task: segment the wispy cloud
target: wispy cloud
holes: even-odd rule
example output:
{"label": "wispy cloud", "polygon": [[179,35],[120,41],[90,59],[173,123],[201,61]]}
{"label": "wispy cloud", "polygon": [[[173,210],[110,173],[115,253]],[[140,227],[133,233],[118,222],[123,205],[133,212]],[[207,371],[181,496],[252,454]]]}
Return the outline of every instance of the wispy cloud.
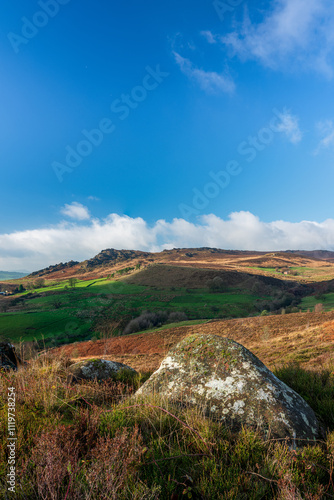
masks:
{"label": "wispy cloud", "polygon": [[334,25],[334,5],[332,0],[272,0],[270,10],[261,21],[256,23],[251,21],[247,11],[242,25],[232,32],[219,38],[221,42],[244,60],[249,59],[257,60],[264,65],[273,69],[296,69],[301,67],[323,73],[329,77],[333,76],[332,60],[334,45],[333,29]]}
{"label": "wispy cloud", "polygon": [[294,223],[283,221],[264,222],[249,212],[234,212],[225,220],[211,214],[199,218],[198,223],[192,223],[182,219],[174,219],[171,223],[161,219],[150,225],[141,218],[131,218],[124,215],[112,214],[103,220],[93,219],[83,224],[71,223],[62,223],[55,227],[31,230],[0,235],[0,269],[6,270],[19,269],[37,270],[48,265],[73,259],[80,261],[91,257],[105,248],[136,249],[147,251],[159,251],[167,248],[180,247],[215,247],[229,249],[252,250],[270,250],[303,249],[307,250],[322,249],[334,250],[334,219],[329,219],[321,223],[309,221]]}
{"label": "wispy cloud", "polygon": [[206,39],[209,44],[216,44],[217,42],[217,38],[211,31],[207,30],[208,31],[202,31],[200,32],[201,36],[202,36]]}
{"label": "wispy cloud", "polygon": [[281,121],[277,127],[279,132],[285,134],[288,139],[291,143],[296,144],[302,140],[303,134],[300,129],[299,124],[299,118],[291,113],[288,109],[284,109],[283,113],[279,114]]}
{"label": "wispy cloud", "polygon": [[321,137],[320,143],[319,144],[314,154],[318,154],[321,150],[326,149],[333,147],[334,147],[334,124],[332,120],[326,120],[318,123],[317,126],[318,131]]}
{"label": "wispy cloud", "polygon": [[176,62],[183,73],[191,80],[195,82],[205,91],[209,93],[218,93],[216,92],[232,93],[235,89],[235,85],[231,77],[228,75],[211,71],[206,71],[202,69],[197,68],[189,59],[182,57],[178,52],[172,51]]}
{"label": "wispy cloud", "polygon": [[88,199],[90,201],[100,201],[100,198],[99,198],[95,196],[88,196],[87,200]]}
{"label": "wispy cloud", "polygon": [[81,204],[77,202],[74,202],[70,204],[65,204],[65,206],[61,209],[61,213],[67,217],[77,220],[85,220],[90,219],[90,214],[88,208]]}

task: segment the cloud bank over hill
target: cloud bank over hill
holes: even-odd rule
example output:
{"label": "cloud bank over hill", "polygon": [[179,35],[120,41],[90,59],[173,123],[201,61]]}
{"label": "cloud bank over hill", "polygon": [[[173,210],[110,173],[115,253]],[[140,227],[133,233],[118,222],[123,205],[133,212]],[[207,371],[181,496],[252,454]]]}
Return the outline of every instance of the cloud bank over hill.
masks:
{"label": "cloud bank over hill", "polygon": [[131,249],[155,252],[180,247],[214,247],[226,249],[268,251],[273,250],[310,250],[321,249],[334,250],[334,219],[329,219],[321,223],[309,221],[294,223],[283,221],[264,222],[250,212],[234,212],[225,220],[212,214],[199,217],[196,223],[190,222],[183,219],[174,219],[171,223],[160,219],[151,225],[141,218],[132,218],[125,215],[111,214],[104,219],[91,218],[80,222],[61,221],[58,225],[46,228],[28,230],[0,235],[0,270],[26,269],[30,271],[34,271],[56,263],[72,260],[80,261],[90,258],[106,248]]}

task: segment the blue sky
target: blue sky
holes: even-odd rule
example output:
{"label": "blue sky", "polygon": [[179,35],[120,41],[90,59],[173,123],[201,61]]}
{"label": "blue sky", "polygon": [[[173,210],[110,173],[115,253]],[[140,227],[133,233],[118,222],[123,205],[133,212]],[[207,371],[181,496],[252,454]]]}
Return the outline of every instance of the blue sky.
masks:
{"label": "blue sky", "polygon": [[0,268],[4,270],[35,269],[61,261],[87,258],[108,247],[156,250],[178,246],[214,246],[243,249],[334,248],[333,196],[334,114],[333,85],[334,7],[330,0],[220,1],[211,2],[170,1],[122,2],[63,0],[17,1],[3,0],[0,7],[1,118],[0,123],[1,198],[0,225]]}

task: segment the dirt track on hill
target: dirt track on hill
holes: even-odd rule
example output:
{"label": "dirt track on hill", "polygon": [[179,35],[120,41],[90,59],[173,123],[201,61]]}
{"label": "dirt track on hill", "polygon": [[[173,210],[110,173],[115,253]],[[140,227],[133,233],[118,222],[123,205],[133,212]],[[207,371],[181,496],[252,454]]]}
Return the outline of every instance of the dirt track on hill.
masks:
{"label": "dirt track on hill", "polygon": [[286,362],[298,361],[304,366],[310,368],[318,368],[324,366],[334,365],[334,311],[326,313],[302,313],[285,315],[216,321],[212,321],[199,325],[184,326],[152,332],[103,340],[83,342],[68,345],[52,350],[56,355],[64,354],[75,361],[95,357],[109,359],[125,363],[139,371],[143,372],[156,370],[167,353],[169,349],[187,335],[200,332],[206,334],[219,335],[230,338],[242,344],[256,355],[271,369]]}

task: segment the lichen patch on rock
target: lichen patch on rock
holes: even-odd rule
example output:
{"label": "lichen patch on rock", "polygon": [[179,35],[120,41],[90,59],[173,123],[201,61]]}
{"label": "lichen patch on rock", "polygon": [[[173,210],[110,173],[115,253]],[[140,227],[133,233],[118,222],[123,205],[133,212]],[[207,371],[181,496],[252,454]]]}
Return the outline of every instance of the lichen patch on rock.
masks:
{"label": "lichen patch on rock", "polygon": [[208,417],[221,420],[234,428],[239,428],[243,425],[255,427],[262,430],[266,436],[282,438],[316,439],[318,431],[318,422],[312,409],[298,394],[282,382],[255,356],[241,345],[229,339],[218,336],[201,334],[194,334],[187,337],[172,349],[159,368],[137,392],[137,396],[141,396],[156,393],[166,396],[172,403],[199,407]]}

